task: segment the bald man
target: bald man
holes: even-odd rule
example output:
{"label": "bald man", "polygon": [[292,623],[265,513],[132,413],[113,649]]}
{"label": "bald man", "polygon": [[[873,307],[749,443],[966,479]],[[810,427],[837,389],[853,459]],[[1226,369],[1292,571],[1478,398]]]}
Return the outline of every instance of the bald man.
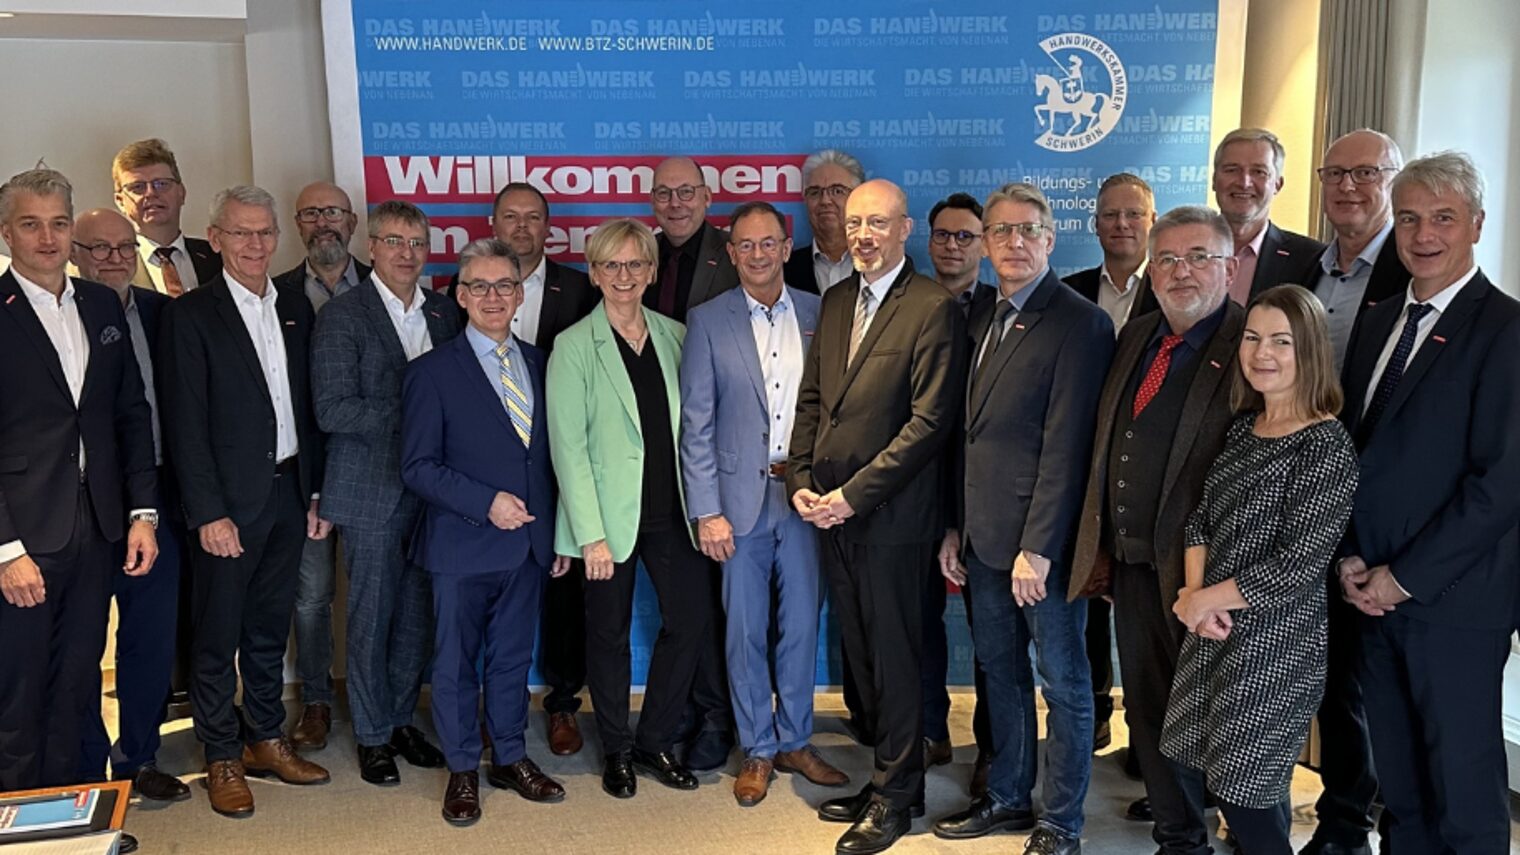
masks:
{"label": "bald man", "polygon": [[689,157],[671,157],[655,168],[650,196],[653,215],[659,227],[659,268],[653,285],[645,291],[644,302],[647,307],[684,323],[687,311],[738,284],[738,276],[726,249],[729,233],[706,220],[712,195],[700,166]]}
{"label": "bald man", "polygon": [[[152,572],[144,576],[113,575],[113,591],[119,616],[116,638],[116,675],[120,737],[113,747],[97,703],[80,727],[82,735],[80,781],[105,780],[108,758],[114,780],[132,780],[134,791],[149,800],[179,801],[190,797],[187,785],[155,767],[160,727],[164,721],[175,649],[183,526],[167,511],[158,529],[159,558]],[[160,310],[172,299],[153,290],[131,284],[138,267],[137,237],[131,222],[115,210],[97,209],[81,213],[75,222],[71,258],[82,278],[107,285],[120,296],[125,310],[130,339],[152,415],[152,430],[160,489],[170,488],[174,481],[165,473],[152,357]],[[125,562],[125,542],[114,543],[117,562]],[[160,499],[158,507],[172,509],[178,503]],[[98,671],[93,694],[100,692]]]}

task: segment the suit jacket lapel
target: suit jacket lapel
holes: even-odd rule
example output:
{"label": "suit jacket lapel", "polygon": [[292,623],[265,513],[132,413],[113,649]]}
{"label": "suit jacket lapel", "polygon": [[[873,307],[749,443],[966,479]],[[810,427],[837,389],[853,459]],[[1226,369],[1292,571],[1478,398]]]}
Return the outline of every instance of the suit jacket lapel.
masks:
{"label": "suit jacket lapel", "polygon": [[443,345],[459,332],[451,321],[458,316],[450,308],[447,301],[436,292],[428,292],[424,302],[423,311],[431,342],[435,348]]}
{"label": "suit jacket lapel", "polygon": [[688,308],[704,303],[709,295],[718,264],[718,254],[724,252],[723,241],[716,226],[708,222],[704,227],[688,297]]}
{"label": "suit jacket lapel", "polygon": [[[865,362],[895,315],[902,290],[902,283],[912,274],[910,262],[897,281],[890,286],[883,299],[882,304],[876,311],[859,346],[854,360],[845,365],[845,375],[838,391],[838,398],[842,398],[861,370]],[[853,324],[854,305],[852,302],[848,316],[844,341],[848,342]],[[848,360],[848,344],[844,353]],[[861,287],[866,287],[862,281]]]}
{"label": "suit jacket lapel", "polygon": [[[968,427],[973,423],[985,405],[991,389],[1021,343],[1042,316],[1042,310],[1049,300],[1050,295],[1059,282],[1053,271],[1047,271],[1046,276],[1039,282],[1032,285],[1035,290],[1029,294],[1023,309],[1015,313],[996,353],[990,356],[994,361],[986,367],[990,375],[978,386],[974,381],[978,369],[973,367],[968,378],[968,393],[975,396],[970,403],[967,422]],[[983,334],[977,338],[976,349],[980,352],[982,341],[990,327],[994,313],[988,313],[986,323],[982,327]]]}
{"label": "suit jacket lapel", "polygon": [[[593,344],[596,356],[609,383],[622,404],[631,422],[636,426],[640,424],[634,392],[625,366],[604,308],[599,304],[594,311],[595,320],[592,325]],[[650,337],[653,338],[653,325],[649,325],[646,311],[646,323],[650,330]]]}
{"label": "suit jacket lapel", "polygon": [[750,308],[742,288],[733,289],[732,295],[726,295],[722,298],[728,301],[729,312],[727,316],[729,324],[729,333],[737,344],[737,350],[763,412],[768,410],[768,404],[764,388],[764,380],[757,350],[753,345],[754,334],[749,313]]}
{"label": "suit jacket lapel", "polygon": [[258,387],[263,394],[266,402],[272,404],[272,398],[265,375],[249,333],[245,325],[230,286],[224,279],[213,281],[210,286],[216,294],[216,312],[228,329],[229,338],[255,379]]}
{"label": "suit jacket lapel", "polygon": [[556,329],[556,319],[560,310],[563,297],[560,282],[560,269],[557,264],[545,259],[545,280],[535,341],[540,346],[546,346],[552,330]]}
{"label": "suit jacket lapel", "polygon": [[[664,326],[650,323],[648,344],[653,346],[658,357],[665,385],[670,418],[671,436],[679,440],[680,435],[680,398],[679,380],[680,342],[673,337]],[[646,311],[646,324],[650,313]],[[626,381],[626,370],[623,372]],[[631,392],[631,381],[629,387]]]}
{"label": "suit jacket lapel", "polygon": [[1278,270],[1282,264],[1282,258],[1277,252],[1282,243],[1280,230],[1269,221],[1266,227],[1266,232],[1261,245],[1250,289],[1249,296],[1253,297],[1265,288],[1265,283],[1278,280]]}
{"label": "suit jacket lapel", "polygon": [[[501,393],[487,379],[474,352],[469,336],[461,334],[448,344],[454,348],[454,353],[461,375],[468,378],[465,382],[476,389],[476,393],[489,400],[488,408],[502,427],[516,440],[517,434],[505,409]],[[539,419],[535,417],[535,429]]]}
{"label": "suit jacket lapel", "polygon": [[1472,281],[1465,284],[1448,307],[1437,319],[1435,325],[1410,362],[1383,414],[1383,423],[1394,415],[1418,384],[1420,380],[1445,349],[1446,341],[1456,336],[1470,321],[1492,286],[1480,271]]}
{"label": "suit jacket lapel", "polygon": [[103,357],[104,339],[111,336],[106,329],[115,329],[116,333],[113,340],[118,342],[125,340],[130,347],[130,330],[106,323],[97,298],[83,296],[76,287],[76,304],[88,351],[86,362],[84,381],[81,386],[80,401],[81,406],[94,385],[98,382],[97,376],[103,365]]}
{"label": "suit jacket lapel", "polygon": [[1199,361],[1186,395],[1170,452],[1160,494],[1159,507],[1164,507],[1171,489],[1175,483],[1197,437],[1219,385],[1231,375],[1238,351],[1236,332],[1243,324],[1244,310],[1234,305],[1228,305],[1225,315],[1205,349],[1194,357]]}
{"label": "suit jacket lapel", "polygon": [[1342,419],[1351,435],[1356,435],[1378,358],[1393,329],[1403,317],[1403,300],[1390,299],[1386,304],[1358,321],[1353,333],[1357,349],[1347,353],[1342,380],[1345,397]]}
{"label": "suit jacket lapel", "polygon": [[380,294],[376,290],[377,282],[367,279],[359,284],[360,294],[359,299],[379,339],[386,358],[392,367],[399,368],[406,364],[406,355],[389,313]]}
{"label": "suit jacket lapel", "polygon": [[542,362],[542,351],[532,352],[519,341],[520,348],[525,362],[524,370],[528,377],[533,393],[533,400],[530,435],[530,445],[539,447],[548,440],[545,410],[545,390],[544,381],[546,365]]}
{"label": "suit jacket lapel", "polygon": [[5,309],[25,333],[38,352],[42,362],[64,396],[72,402],[73,398],[63,371],[60,358],[26,295],[9,270],[0,279],[0,309]]}

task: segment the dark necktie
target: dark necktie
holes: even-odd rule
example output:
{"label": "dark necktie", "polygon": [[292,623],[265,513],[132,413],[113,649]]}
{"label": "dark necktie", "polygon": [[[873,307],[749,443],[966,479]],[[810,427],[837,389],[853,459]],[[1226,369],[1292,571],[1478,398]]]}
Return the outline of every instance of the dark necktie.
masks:
{"label": "dark necktie", "polygon": [[672,248],[662,269],[657,304],[657,311],[668,317],[676,318],[677,293],[681,253],[678,249]]}
{"label": "dark necktie", "polygon": [[159,259],[165,291],[169,297],[180,297],[184,292],[183,283],[173,260],[175,247],[171,245],[157,247],[152,254]]}
{"label": "dark necktie", "polygon": [[1167,376],[1173,351],[1183,342],[1183,336],[1174,334],[1164,336],[1157,354],[1153,360],[1136,392],[1132,412],[1132,418],[1137,418],[1159,391]]}
{"label": "dark necktie", "polygon": [[972,391],[974,398],[979,397],[984,383],[989,378],[990,366],[994,363],[997,352],[1004,338],[1004,331],[1008,318],[1014,311],[1014,306],[1009,299],[1000,299],[996,306],[993,320],[989,330],[990,339],[986,344],[974,377]]}
{"label": "dark necktie", "polygon": [[1406,320],[1393,352],[1377,384],[1371,401],[1358,427],[1358,433],[1363,443],[1370,436],[1391,400],[1402,377],[1415,344],[1420,320],[1434,308],[1423,303],[1411,303],[1407,309]]}

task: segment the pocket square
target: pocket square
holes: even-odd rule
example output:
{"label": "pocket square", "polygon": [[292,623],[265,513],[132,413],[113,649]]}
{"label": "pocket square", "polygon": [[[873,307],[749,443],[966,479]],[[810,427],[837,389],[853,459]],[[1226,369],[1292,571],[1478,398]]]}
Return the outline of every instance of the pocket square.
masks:
{"label": "pocket square", "polygon": [[121,340],[122,336],[120,329],[114,325],[109,325],[102,329],[99,336],[100,343],[103,345],[109,345]]}

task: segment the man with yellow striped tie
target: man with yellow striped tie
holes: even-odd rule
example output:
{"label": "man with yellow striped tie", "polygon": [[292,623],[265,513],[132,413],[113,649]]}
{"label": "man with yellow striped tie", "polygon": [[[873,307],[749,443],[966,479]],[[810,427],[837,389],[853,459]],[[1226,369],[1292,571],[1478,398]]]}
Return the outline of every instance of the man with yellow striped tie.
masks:
{"label": "man with yellow striped tie", "polygon": [[[476,706],[484,688],[486,722],[494,753],[487,779],[492,786],[514,790],[530,801],[561,801],[565,791],[526,757],[524,736],[529,695],[526,686],[543,586],[548,577],[565,574],[570,561],[553,553],[555,494],[543,408],[546,358],[543,351],[512,336],[511,320],[522,299],[520,261],[505,243],[491,237],[469,243],[461,253],[457,300],[469,317],[464,334],[410,363],[403,383],[401,464],[404,483],[428,503],[415,553],[432,577],[436,626],[431,701],[435,726],[451,773],[443,801],[443,818],[453,825],[469,825],[480,817],[478,768],[483,748]],[[484,686],[476,668],[484,658]]]}

